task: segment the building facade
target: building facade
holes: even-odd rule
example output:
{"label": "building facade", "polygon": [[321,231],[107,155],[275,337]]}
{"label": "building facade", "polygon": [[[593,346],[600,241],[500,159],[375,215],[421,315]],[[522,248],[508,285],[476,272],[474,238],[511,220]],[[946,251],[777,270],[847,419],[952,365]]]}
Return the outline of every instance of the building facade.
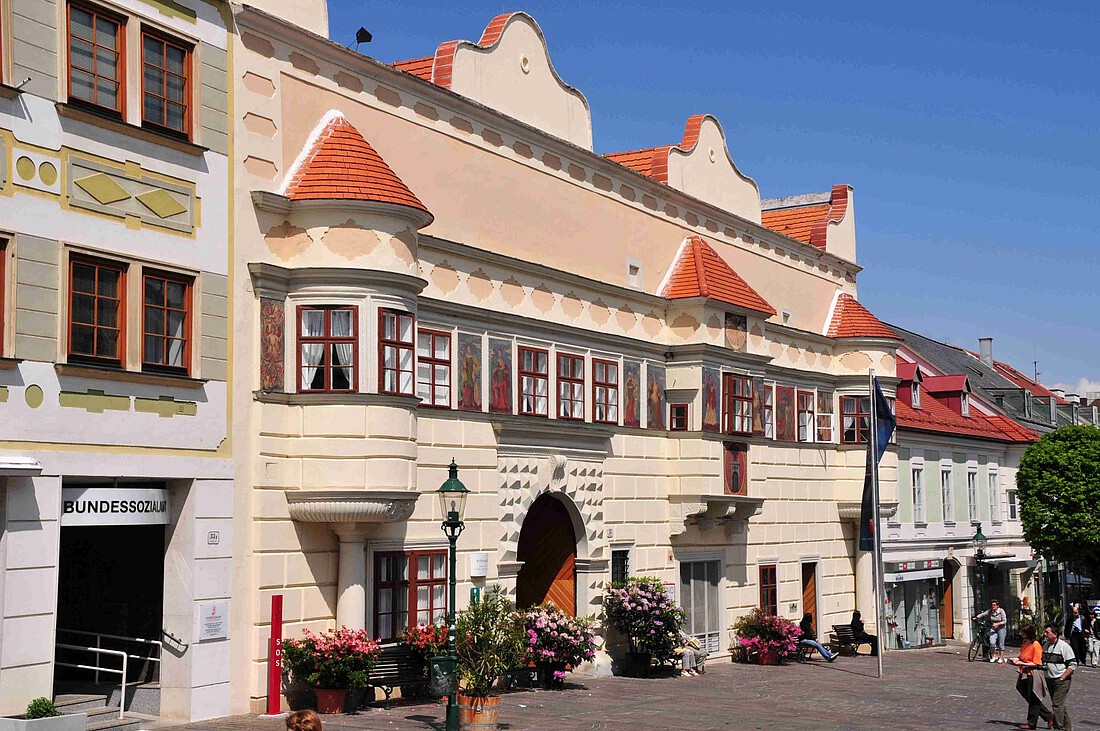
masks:
{"label": "building facade", "polygon": [[217,0],[17,0],[0,6],[0,461],[0,714],[21,713],[33,697],[51,697],[92,676],[73,670],[74,665],[120,666],[119,651],[146,659],[130,662],[130,680],[151,690],[149,709],[171,718],[200,719],[229,712],[229,648],[226,632],[210,625],[210,614],[228,619],[233,538],[228,388],[230,239],[229,5]]}

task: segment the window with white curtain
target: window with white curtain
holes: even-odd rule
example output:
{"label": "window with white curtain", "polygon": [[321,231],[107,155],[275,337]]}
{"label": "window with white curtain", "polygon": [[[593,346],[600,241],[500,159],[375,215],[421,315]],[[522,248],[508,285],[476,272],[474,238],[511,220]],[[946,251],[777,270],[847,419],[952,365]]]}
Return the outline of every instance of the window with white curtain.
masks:
{"label": "window with white curtain", "polygon": [[450,407],[451,373],[451,335],[445,332],[420,329],[418,333],[417,360],[418,381],[417,394],[425,405],[443,408]]}
{"label": "window with white curtain", "polygon": [[300,392],[347,392],[356,390],[357,382],[356,376],[357,346],[356,311],[354,307],[329,307],[299,306],[298,311],[298,362],[299,370],[298,387]]}
{"label": "window with white curtain", "polygon": [[941,496],[943,508],[943,518],[944,522],[951,523],[955,521],[954,500],[953,495],[952,474],[950,468],[945,468],[941,470]]}
{"label": "window with white curtain", "polygon": [[998,475],[994,472],[988,473],[988,499],[990,520],[994,522],[1000,522],[1001,520],[998,484]]}
{"label": "window with white curtain", "polygon": [[979,520],[979,504],[977,484],[977,472],[972,470],[967,473],[968,518],[971,522],[975,522]]}
{"label": "window with white curtain", "polygon": [[380,349],[379,390],[383,393],[409,395],[414,395],[415,390],[414,375],[414,317],[410,313],[393,310],[380,310]]}
{"label": "window with white curtain", "polygon": [[912,480],[912,493],[913,519],[915,523],[925,523],[925,505],[923,475],[923,467],[914,467],[911,472]]}

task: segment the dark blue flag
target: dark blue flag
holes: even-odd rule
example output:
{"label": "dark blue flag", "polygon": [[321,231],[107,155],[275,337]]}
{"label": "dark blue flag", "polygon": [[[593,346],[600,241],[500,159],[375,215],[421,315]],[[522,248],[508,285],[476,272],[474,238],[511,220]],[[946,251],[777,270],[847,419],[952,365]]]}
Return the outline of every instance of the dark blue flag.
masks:
{"label": "dark blue flag", "polygon": [[874,441],[869,439],[861,508],[859,543],[859,551],[873,551],[877,508],[875,501],[873,482],[880,461],[886,450],[896,426],[896,419],[892,413],[889,405],[879,386],[877,378],[873,378],[874,385],[871,408],[874,415],[873,423],[877,426]]}

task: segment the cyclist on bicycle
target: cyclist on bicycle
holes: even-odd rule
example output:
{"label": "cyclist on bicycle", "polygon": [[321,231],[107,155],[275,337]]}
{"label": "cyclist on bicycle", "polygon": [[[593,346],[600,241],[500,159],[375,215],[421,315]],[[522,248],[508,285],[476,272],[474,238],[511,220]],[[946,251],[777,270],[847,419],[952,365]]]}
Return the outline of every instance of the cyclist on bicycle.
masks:
{"label": "cyclist on bicycle", "polygon": [[1000,605],[998,600],[992,600],[990,609],[972,617],[973,621],[988,618],[989,624],[988,629],[991,649],[989,663],[1005,663],[1004,652],[1007,630],[1007,615]]}

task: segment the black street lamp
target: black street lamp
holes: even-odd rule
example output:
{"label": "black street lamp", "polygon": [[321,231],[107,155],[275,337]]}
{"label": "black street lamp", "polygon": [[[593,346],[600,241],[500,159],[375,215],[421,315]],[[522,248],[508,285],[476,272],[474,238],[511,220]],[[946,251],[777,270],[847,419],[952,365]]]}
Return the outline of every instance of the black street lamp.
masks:
{"label": "black street lamp", "polygon": [[447,674],[448,695],[446,731],[457,731],[459,727],[457,691],[458,687],[456,641],[456,591],[457,541],[464,528],[463,515],[469,491],[458,478],[458,467],[453,458],[449,468],[449,477],[437,491],[443,517],[442,528],[449,541],[449,573],[448,634],[447,646],[446,671],[441,668],[440,658],[434,658],[436,666],[433,670],[433,679],[443,673]]}
{"label": "black street lamp", "polygon": [[988,540],[982,532],[980,522],[976,532],[971,541],[974,551],[976,566],[975,598],[976,606],[975,616],[983,611],[983,606],[981,602],[981,590],[984,579],[985,560],[986,558],[985,548]]}

